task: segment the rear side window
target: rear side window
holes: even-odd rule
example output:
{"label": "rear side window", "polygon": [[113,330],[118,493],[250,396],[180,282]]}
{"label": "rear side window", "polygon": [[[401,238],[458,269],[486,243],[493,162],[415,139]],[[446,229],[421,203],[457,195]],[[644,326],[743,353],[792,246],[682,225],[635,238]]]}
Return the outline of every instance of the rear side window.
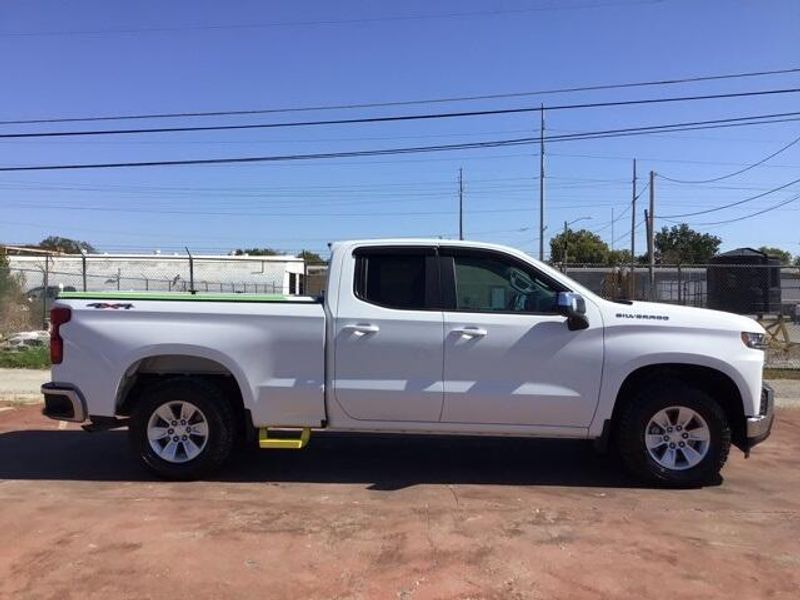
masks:
{"label": "rear side window", "polygon": [[420,251],[410,251],[394,253],[384,251],[362,252],[356,255],[356,273],[355,292],[357,297],[370,303],[389,308],[412,310],[432,308],[430,284],[434,269],[433,256]]}

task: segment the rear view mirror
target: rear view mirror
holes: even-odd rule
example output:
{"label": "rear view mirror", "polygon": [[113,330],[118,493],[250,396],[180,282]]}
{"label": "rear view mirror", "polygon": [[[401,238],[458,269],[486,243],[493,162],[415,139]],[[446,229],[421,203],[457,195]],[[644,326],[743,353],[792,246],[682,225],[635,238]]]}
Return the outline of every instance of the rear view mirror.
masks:
{"label": "rear view mirror", "polygon": [[567,317],[567,325],[570,330],[576,330],[588,328],[589,324],[586,314],[586,307],[584,298],[579,294],[572,292],[559,292],[557,299],[557,309],[559,314]]}

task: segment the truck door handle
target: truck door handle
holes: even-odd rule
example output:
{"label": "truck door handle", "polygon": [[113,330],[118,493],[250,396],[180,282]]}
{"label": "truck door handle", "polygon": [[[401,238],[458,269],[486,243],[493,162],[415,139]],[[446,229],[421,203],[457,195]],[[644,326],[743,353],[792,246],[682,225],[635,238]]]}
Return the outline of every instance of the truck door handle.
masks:
{"label": "truck door handle", "polygon": [[361,323],[357,324],[352,324],[346,325],[342,328],[346,331],[351,331],[351,332],[364,335],[369,334],[373,334],[379,332],[380,328],[376,325],[365,323]]}
{"label": "truck door handle", "polygon": [[488,335],[488,331],[486,329],[477,327],[465,327],[461,328],[457,328],[452,330],[453,332],[463,336],[474,338],[479,338],[484,337]]}

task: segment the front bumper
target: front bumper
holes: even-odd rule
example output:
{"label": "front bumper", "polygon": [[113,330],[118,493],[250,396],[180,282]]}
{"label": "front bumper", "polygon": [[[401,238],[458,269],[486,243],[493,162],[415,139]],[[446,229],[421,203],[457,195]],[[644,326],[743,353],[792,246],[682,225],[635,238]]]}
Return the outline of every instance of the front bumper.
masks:
{"label": "front bumper", "polygon": [[774,419],[774,390],[767,384],[763,384],[760,405],[759,415],[746,418],[746,441],[747,451],[754,446],[760,443],[769,437]]}
{"label": "front bumper", "polygon": [[87,411],[85,402],[79,390],[69,384],[64,384],[51,382],[42,385],[41,391],[44,396],[45,407],[42,412],[45,416],[57,420],[75,422],[84,422],[87,418]]}

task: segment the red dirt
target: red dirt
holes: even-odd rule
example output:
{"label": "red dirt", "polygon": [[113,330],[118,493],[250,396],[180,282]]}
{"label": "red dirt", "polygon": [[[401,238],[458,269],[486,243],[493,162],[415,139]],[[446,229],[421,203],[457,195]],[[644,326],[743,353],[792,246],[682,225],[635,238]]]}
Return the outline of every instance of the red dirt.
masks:
{"label": "red dirt", "polygon": [[152,480],[129,455],[124,433],[86,434],[73,425],[64,430],[39,415],[37,406],[0,411],[0,598],[225,598],[229,597],[304,598],[797,598],[800,587],[800,410],[780,410],[774,435],[746,461],[738,451],[733,452],[721,485],[697,490],[674,491],[639,488],[620,473],[613,460],[594,456],[585,443],[542,440],[498,440],[317,436],[305,452],[255,451],[240,457],[217,481],[174,483]]}

